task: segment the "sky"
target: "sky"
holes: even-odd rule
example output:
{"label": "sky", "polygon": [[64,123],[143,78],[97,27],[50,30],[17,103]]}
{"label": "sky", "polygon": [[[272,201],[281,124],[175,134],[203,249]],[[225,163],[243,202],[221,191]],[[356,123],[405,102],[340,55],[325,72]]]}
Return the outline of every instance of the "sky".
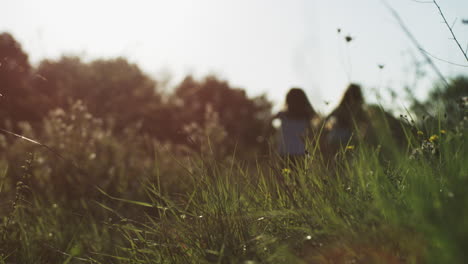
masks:
{"label": "sky", "polygon": [[[413,63],[424,60],[420,53],[410,41],[381,0],[164,0],[40,0],[0,0],[0,32],[10,32],[22,45],[34,66],[44,59],[57,59],[64,55],[77,55],[89,60],[122,56],[137,64],[146,72],[158,80],[170,78],[169,85],[175,85],[189,73],[200,79],[209,74],[215,74],[236,87],[246,89],[249,95],[254,96],[264,93],[274,102],[276,110],[282,105],[286,92],[292,87],[302,87],[315,108],[326,113],[339,102],[341,95],[348,84],[353,81],[362,85],[368,101],[376,102],[376,91],[381,94],[382,104],[404,106],[404,99],[391,100],[387,88],[394,89],[399,98],[404,98],[403,87],[408,86],[422,99],[426,95],[431,85],[437,78],[428,66],[422,66],[421,70],[426,73],[420,82],[414,82],[416,69]],[[398,13],[408,28],[424,49],[433,56],[462,65],[468,65],[434,5],[410,0],[386,0]],[[468,19],[468,0],[439,0],[438,2],[450,24],[454,23],[453,31],[464,49],[468,48],[468,24],[463,24],[461,19]],[[462,74],[468,75],[468,67],[456,66],[434,59],[437,66],[447,78]],[[352,42],[345,42],[346,36],[352,36]],[[377,65],[384,65],[382,70]]]}

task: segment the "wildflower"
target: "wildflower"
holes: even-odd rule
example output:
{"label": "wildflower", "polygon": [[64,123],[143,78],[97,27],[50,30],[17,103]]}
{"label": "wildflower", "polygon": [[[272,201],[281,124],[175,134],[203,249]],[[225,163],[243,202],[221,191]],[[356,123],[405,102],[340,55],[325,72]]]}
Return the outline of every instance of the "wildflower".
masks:
{"label": "wildflower", "polygon": [[441,135],[442,134],[446,134],[446,130],[440,130]]}
{"label": "wildflower", "polygon": [[354,150],[355,148],[355,146],[353,145],[348,145],[347,147],[346,145],[346,150]]}
{"label": "wildflower", "polygon": [[439,137],[436,135],[432,135],[429,139],[430,142],[434,142],[437,141]]}
{"label": "wildflower", "polygon": [[288,168],[284,168],[282,171],[283,174],[290,174],[291,172],[292,171]]}
{"label": "wildflower", "polygon": [[417,135],[419,136],[423,136],[425,134],[421,131],[417,131]]}

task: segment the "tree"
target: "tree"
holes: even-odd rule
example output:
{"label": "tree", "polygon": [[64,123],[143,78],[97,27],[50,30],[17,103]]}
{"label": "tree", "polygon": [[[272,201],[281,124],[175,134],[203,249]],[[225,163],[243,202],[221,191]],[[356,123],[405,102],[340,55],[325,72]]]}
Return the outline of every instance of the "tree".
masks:
{"label": "tree", "polygon": [[[229,149],[239,148],[248,149],[255,148],[264,143],[263,137],[266,129],[270,126],[269,122],[271,115],[271,103],[263,96],[249,98],[246,94],[244,90],[231,87],[228,83],[213,76],[209,76],[200,81],[195,80],[192,76],[188,76],[177,86],[171,99],[178,114],[176,119],[179,124],[179,131],[184,131],[181,126],[193,123],[203,126],[208,122],[206,111],[213,111],[217,113],[220,125],[224,128],[227,134],[227,138],[223,144]],[[191,136],[186,134],[183,136]]]}
{"label": "tree", "polygon": [[271,103],[263,96],[249,98],[244,90],[231,87],[228,83],[213,76],[209,76],[200,81],[188,76],[175,88],[174,92],[164,98],[158,90],[157,82],[141,71],[139,67],[123,58],[107,59],[100,59],[85,63],[78,57],[65,56],[57,60],[43,60],[35,70],[28,64],[28,57],[9,33],[0,34],[0,89],[3,96],[1,100],[0,118],[4,120],[9,119],[13,121],[41,121],[52,110],[58,108],[67,109],[79,99],[93,116],[112,121],[115,130],[120,130],[134,123],[141,123],[143,130],[162,140],[178,143],[189,144],[191,134],[187,127],[191,125],[199,126],[198,132],[219,124],[219,130],[214,129],[210,131],[225,131],[227,136],[223,142],[223,146],[230,150],[237,148],[256,148],[263,142],[264,132],[270,128]]}
{"label": "tree", "polygon": [[414,100],[411,108],[421,120],[429,118],[437,122],[439,118],[443,118],[443,122],[448,122],[444,125],[451,126],[449,127],[456,125],[466,114],[465,104],[464,100],[468,97],[468,76],[458,76],[449,81],[449,85],[448,86],[438,82],[433,88],[428,97],[425,101],[421,102]]}
{"label": "tree", "polygon": [[78,57],[63,57],[57,61],[44,60],[38,67],[37,74],[43,78],[35,80],[35,89],[47,98],[42,105],[45,112],[57,107],[65,108],[77,100],[82,100],[94,116],[114,120],[117,130],[131,123],[143,120],[145,116],[161,102],[161,97],[157,92],[156,82],[140,70],[138,66],[122,58],[110,59],[101,59],[86,63],[82,62]]}
{"label": "tree", "polygon": [[27,54],[22,49],[21,45],[15,40],[11,34],[7,33],[2,33],[0,36],[0,94],[2,95],[0,98],[0,119],[3,123],[7,120],[13,121],[30,120],[35,116],[34,111],[34,107],[31,103],[30,96],[31,92],[30,81],[31,67],[29,63]]}

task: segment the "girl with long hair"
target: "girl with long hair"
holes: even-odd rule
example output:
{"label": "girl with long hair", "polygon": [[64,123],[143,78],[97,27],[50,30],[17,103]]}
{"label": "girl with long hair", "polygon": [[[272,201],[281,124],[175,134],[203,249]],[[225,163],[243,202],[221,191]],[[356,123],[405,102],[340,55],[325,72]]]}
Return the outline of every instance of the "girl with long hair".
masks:
{"label": "girl with long hair", "polygon": [[366,132],[369,122],[364,107],[364,100],[360,86],[356,84],[350,84],[345,92],[339,105],[325,120],[325,129],[327,133],[326,138],[327,147],[325,148],[330,152],[335,152],[342,146],[349,144],[353,136],[357,132]]}
{"label": "girl with long hair", "polygon": [[307,154],[306,145],[306,138],[310,137],[313,129],[312,124],[313,119],[317,118],[318,116],[309,101],[304,91],[299,88],[291,88],[286,96],[285,109],[277,114],[275,117],[281,121],[281,124],[278,135],[278,150],[281,157],[292,160],[295,164],[297,162],[298,158],[303,157]]}

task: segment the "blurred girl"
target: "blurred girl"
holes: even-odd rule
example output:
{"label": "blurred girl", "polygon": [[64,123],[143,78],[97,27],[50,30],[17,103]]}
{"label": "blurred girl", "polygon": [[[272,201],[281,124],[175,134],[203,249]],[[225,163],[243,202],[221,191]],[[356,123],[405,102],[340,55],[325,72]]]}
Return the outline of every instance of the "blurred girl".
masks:
{"label": "blurred girl", "polygon": [[292,161],[295,165],[298,160],[307,154],[305,139],[312,134],[312,120],[317,117],[317,114],[311,105],[306,95],[302,89],[298,88],[293,88],[287,93],[286,97],[285,110],[280,112],[274,117],[281,121],[281,125],[279,130],[278,143],[278,150],[281,157]]}
{"label": "blurred girl", "polygon": [[355,84],[350,84],[345,92],[339,105],[326,119],[325,124],[325,128],[327,131],[326,141],[327,145],[327,151],[332,153],[337,151],[341,146],[345,146],[350,143],[350,141],[355,132],[365,132],[370,124],[364,109],[364,100],[360,86]]}

